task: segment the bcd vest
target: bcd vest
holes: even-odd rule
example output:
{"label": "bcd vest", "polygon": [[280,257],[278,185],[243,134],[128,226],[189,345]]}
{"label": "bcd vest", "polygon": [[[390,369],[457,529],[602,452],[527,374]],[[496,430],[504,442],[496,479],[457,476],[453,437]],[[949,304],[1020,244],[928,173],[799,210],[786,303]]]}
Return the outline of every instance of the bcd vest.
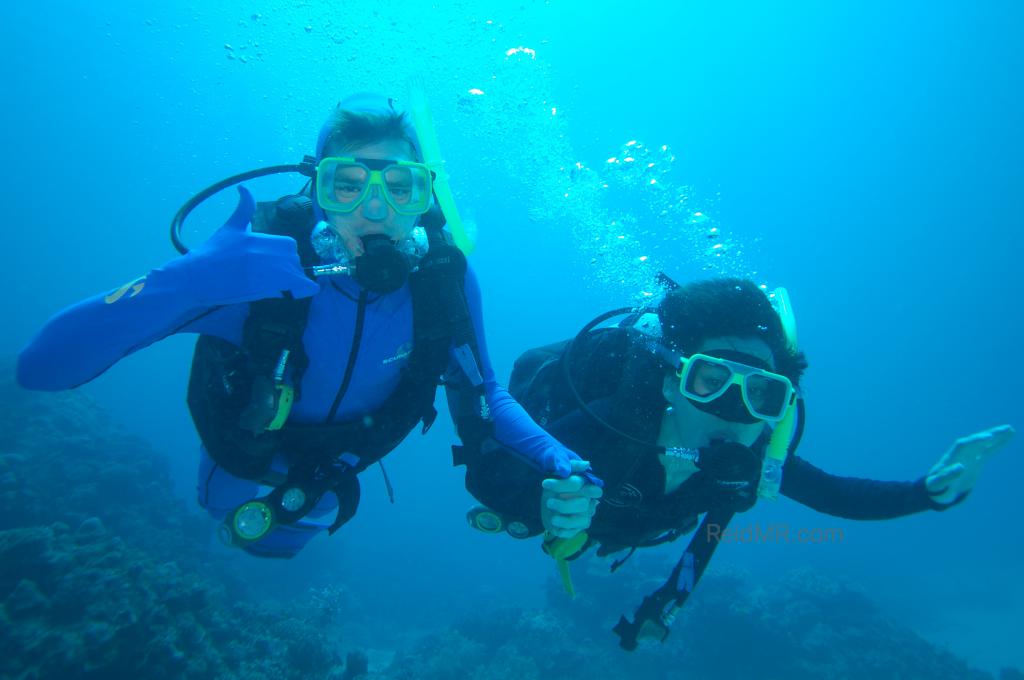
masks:
{"label": "bcd vest", "polygon": [[[379,408],[352,421],[302,425],[285,422],[278,429],[267,429],[270,419],[253,415],[276,411],[282,382],[290,383],[298,400],[302,375],[308,363],[302,342],[311,299],[267,299],[251,303],[240,347],[214,336],[200,336],[195,347],[188,390],[188,405],[200,438],[212,459],[234,476],[258,481],[267,477],[274,455],[284,454],[290,465],[313,466],[341,459],[357,473],[392,451],[421,420],[425,433],[438,414],[433,405],[438,382],[447,367],[453,339],[468,339],[478,359],[464,292],[466,258],[438,232],[431,240],[430,248],[409,278],[413,310],[413,349],[396,388]],[[276,202],[260,203],[253,221],[253,230],[291,236],[297,241],[303,266],[317,262],[308,241],[315,222],[308,197],[291,195]]]}

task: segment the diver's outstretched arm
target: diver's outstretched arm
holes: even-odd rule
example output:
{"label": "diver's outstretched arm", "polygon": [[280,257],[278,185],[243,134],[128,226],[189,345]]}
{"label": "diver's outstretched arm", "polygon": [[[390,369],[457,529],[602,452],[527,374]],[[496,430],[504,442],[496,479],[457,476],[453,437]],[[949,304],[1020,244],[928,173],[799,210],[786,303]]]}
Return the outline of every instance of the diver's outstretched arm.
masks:
{"label": "diver's outstretched arm", "polygon": [[98,295],[67,308],[51,319],[21,352],[18,358],[17,379],[22,386],[30,389],[55,390],[72,388],[91,380],[125,356],[171,334],[185,329],[196,320],[226,305],[280,296],[286,291],[296,297],[310,296],[319,291],[319,286],[305,276],[299,262],[295,241],[290,237],[252,233],[249,225],[255,206],[252,196],[244,187],[239,187],[240,198],[237,208],[225,224],[197,249],[108,294]]}
{"label": "diver's outstretched arm", "polygon": [[844,477],[827,473],[796,456],[790,456],[785,465],[781,492],[788,497],[823,513],[850,519],[889,519],[928,510],[945,510],[962,501],[976,482],[982,464],[989,456],[1008,442],[1014,434],[1013,427],[1005,425],[958,439],[926,476],[912,482],[896,482]]}
{"label": "diver's outstretched arm", "polygon": [[781,494],[825,514],[849,519],[866,520],[891,519],[931,509],[941,510],[947,507],[933,500],[926,489],[924,477],[913,482],[883,481],[839,476],[828,473],[812,465],[805,460],[795,455],[788,458],[784,468]]}

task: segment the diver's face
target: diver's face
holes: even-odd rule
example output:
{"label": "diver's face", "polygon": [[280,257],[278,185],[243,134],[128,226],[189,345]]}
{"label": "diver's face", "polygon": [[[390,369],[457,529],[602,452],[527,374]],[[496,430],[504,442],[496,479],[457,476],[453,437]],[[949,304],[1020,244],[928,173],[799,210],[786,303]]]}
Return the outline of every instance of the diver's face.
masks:
{"label": "diver's face", "polygon": [[[384,235],[396,243],[407,237],[412,232],[419,215],[399,215],[385,200],[379,187],[374,186],[363,202],[351,213],[341,213],[326,211],[326,219],[340,234],[351,256],[356,257],[363,254],[362,237],[375,234]],[[395,139],[389,139],[327,155],[338,155],[351,157],[383,160],[387,159],[399,161],[416,161],[408,142]]]}
{"label": "diver's face", "polygon": [[[752,423],[740,423],[728,421],[695,407],[679,390],[679,379],[673,371],[664,378],[663,393],[673,410],[665,417],[669,419],[668,425],[674,430],[679,446],[686,448],[700,448],[706,446],[713,440],[724,440],[738,443],[748,447],[753,445],[766,427],[763,421]],[[774,370],[774,363],[770,347],[762,340],[757,338],[721,337],[706,340],[696,352],[716,356],[716,350],[729,350],[756,358]],[[721,386],[714,381],[719,377],[713,374],[697,375],[692,386],[699,391],[703,388],[709,394]]]}

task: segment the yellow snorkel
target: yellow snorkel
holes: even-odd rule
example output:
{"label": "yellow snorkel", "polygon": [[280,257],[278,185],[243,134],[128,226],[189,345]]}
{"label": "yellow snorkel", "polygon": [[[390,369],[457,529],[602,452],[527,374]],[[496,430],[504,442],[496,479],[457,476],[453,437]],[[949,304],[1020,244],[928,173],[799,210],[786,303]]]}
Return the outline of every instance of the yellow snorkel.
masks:
{"label": "yellow snorkel", "polygon": [[768,295],[769,300],[779,317],[783,327],[789,350],[795,353],[798,349],[798,340],[795,316],[793,311],[792,304],[787,291],[784,287],[778,287]]}
{"label": "yellow snorkel", "polygon": [[[794,393],[783,418],[774,428],[765,453],[758,490],[758,497],[774,500],[778,498],[782,477],[782,468],[786,460],[793,438],[797,422],[798,395]],[[767,295],[769,300],[779,317],[786,337],[788,348],[795,352],[798,347],[797,331],[795,317],[787,290],[780,286]]]}
{"label": "yellow snorkel", "polygon": [[434,194],[456,244],[467,256],[471,254],[475,247],[459,214],[448,180],[448,174],[441,154],[431,113],[427,101],[422,79],[413,77],[410,82],[410,105],[409,110],[420,145],[424,163],[434,173],[433,186]]}

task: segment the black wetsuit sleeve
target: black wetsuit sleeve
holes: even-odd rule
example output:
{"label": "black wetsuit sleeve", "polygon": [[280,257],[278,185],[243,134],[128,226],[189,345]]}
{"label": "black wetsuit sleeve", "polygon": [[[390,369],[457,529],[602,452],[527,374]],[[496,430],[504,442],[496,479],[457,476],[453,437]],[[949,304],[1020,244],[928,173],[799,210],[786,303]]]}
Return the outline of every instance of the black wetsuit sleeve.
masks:
{"label": "black wetsuit sleeve", "polygon": [[847,477],[830,474],[796,456],[790,456],[785,463],[781,488],[782,494],[817,511],[834,516],[857,520],[890,519],[929,510],[943,510],[955,504],[943,505],[933,501],[926,490],[924,478],[911,482],[896,482]]}

